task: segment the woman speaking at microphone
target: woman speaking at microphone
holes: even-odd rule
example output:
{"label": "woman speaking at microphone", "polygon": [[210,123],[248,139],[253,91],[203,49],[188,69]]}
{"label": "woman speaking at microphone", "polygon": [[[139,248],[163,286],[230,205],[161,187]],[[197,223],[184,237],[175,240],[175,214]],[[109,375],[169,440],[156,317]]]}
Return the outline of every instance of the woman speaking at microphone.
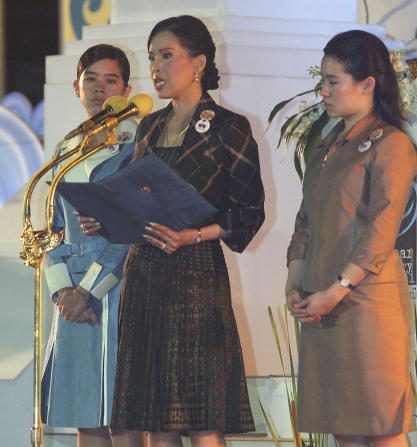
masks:
{"label": "woman speaking at microphone", "polygon": [[193,446],[225,447],[224,434],[252,431],[254,427],[247,391],[240,343],[232,307],[227,270],[219,240],[223,240],[233,251],[242,252],[255,235],[264,219],[264,195],[260,175],[257,146],[246,118],[221,107],[208,95],[207,90],[218,88],[218,71],[214,63],[215,47],[211,36],[202,21],[190,16],[179,16],[160,21],[153,29],[148,40],[150,72],[158,97],[172,100],[167,107],[144,118],[138,127],[135,159],[153,151],[218,209],[214,217],[191,228],[175,231],[156,222],[148,227],[145,235],[149,244],[131,246],[125,268],[121,308],[121,329],[112,423],[115,446],[137,447],[137,432],[150,431],[151,447],[182,446],[180,434],[189,434]]}
{"label": "woman speaking at microphone", "polygon": [[[65,240],[60,246],[48,252],[45,262],[45,275],[50,295],[56,306],[47,352],[42,384],[42,416],[45,424],[56,427],[78,427],[78,447],[111,447],[112,443],[108,428],[112,406],[117,348],[117,326],[121,271],[127,250],[126,246],[109,244],[102,236],[86,237],[80,229],[74,209],[59,196],[56,201],[56,213],[55,228],[65,228]],[[89,48],[80,58],[77,68],[77,78],[73,84],[75,93],[91,119],[102,110],[103,103],[112,96],[127,97],[131,89],[129,84],[130,66],[125,53],[117,47],[102,44]],[[116,129],[117,143],[95,154],[79,164],[65,175],[64,181],[87,182],[100,179],[114,172],[129,162],[133,153],[133,141],[137,124],[133,121],[125,121]],[[82,134],[60,142],[55,156],[60,156],[80,143]]]}

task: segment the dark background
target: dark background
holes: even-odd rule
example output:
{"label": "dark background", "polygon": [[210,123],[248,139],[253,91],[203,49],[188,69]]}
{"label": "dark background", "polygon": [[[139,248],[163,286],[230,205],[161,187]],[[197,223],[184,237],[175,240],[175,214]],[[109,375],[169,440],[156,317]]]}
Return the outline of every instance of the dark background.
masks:
{"label": "dark background", "polygon": [[5,54],[5,92],[18,91],[26,95],[34,106],[44,97],[43,90],[45,79],[45,55],[59,54],[59,11],[58,0],[4,0],[4,14],[5,36],[4,48]]}

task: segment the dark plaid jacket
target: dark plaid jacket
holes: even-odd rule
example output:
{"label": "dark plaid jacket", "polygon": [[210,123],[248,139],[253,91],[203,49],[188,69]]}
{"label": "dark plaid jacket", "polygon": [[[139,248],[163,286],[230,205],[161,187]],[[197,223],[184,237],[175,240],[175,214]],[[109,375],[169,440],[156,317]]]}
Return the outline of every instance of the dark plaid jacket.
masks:
{"label": "dark plaid jacket", "polygon": [[[177,172],[219,210],[212,220],[228,233],[224,241],[233,251],[242,252],[256,233],[264,220],[264,192],[260,174],[257,143],[253,139],[249,122],[246,118],[221,107],[205,92],[196,109],[183,142],[184,153],[178,158],[174,167]],[[172,106],[171,103],[165,108],[143,118],[138,128],[136,137],[135,160],[152,151],[156,144]],[[195,130],[195,126],[203,110],[211,110],[216,114],[210,122],[210,129],[202,134]]]}

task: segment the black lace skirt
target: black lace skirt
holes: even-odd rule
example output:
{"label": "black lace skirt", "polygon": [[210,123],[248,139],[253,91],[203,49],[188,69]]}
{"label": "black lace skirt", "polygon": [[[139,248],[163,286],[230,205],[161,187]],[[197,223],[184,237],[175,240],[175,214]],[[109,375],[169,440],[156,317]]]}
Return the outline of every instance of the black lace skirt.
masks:
{"label": "black lace skirt", "polygon": [[120,342],[112,422],[113,429],[160,431],[179,431],[183,433],[190,431],[216,430],[226,433],[239,433],[255,430],[248,398],[240,343],[231,303],[229,281],[222,250],[218,241],[208,241],[184,247],[171,256],[152,246],[132,246],[125,266],[125,277],[120,314]]}

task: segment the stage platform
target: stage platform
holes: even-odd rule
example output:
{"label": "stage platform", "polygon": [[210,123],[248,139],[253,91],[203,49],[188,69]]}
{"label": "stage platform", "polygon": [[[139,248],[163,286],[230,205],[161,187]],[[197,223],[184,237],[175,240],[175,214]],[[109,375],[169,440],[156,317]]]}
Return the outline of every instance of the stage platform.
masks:
{"label": "stage platform", "polygon": [[[29,429],[32,425],[33,354],[33,314],[34,292],[34,269],[25,266],[17,255],[21,249],[20,234],[22,230],[22,211],[23,191],[21,191],[6,205],[0,209],[0,285],[0,401],[3,409],[0,421],[1,438],[0,445],[10,447],[29,445]],[[277,405],[281,406],[285,399],[283,395],[282,378],[248,378],[252,405],[255,417],[257,429],[256,435],[233,437],[228,440],[228,446],[233,447],[247,446],[253,447],[273,445],[269,437],[259,404],[259,398],[271,414],[277,414]],[[63,434],[63,429],[50,434],[46,428],[44,439],[44,447],[76,446],[76,438],[74,433]],[[44,197],[41,186],[32,204],[34,229],[43,228],[42,220]],[[48,337],[50,316],[54,307],[49,303],[48,298],[44,298],[43,310],[44,332],[43,339],[44,345]],[[290,435],[288,415],[279,416],[278,431],[285,437]],[[283,442],[282,447],[288,447],[293,444]]]}

